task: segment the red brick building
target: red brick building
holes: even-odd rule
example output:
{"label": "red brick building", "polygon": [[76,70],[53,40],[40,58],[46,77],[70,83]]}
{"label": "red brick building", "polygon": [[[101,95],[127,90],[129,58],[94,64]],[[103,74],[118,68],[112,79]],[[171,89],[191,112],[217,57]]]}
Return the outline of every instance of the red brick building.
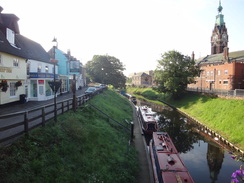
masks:
{"label": "red brick building", "polygon": [[216,16],[216,20],[214,28],[212,33],[211,40],[211,54],[196,60],[196,64],[199,65],[202,71],[199,77],[195,77],[195,82],[187,86],[190,88],[196,88],[199,90],[197,91],[218,89],[227,90],[244,89],[244,50],[240,51],[230,52],[229,54],[228,45],[228,38],[227,29],[225,25],[224,18],[222,14],[222,7],[220,2],[218,9],[218,15]]}

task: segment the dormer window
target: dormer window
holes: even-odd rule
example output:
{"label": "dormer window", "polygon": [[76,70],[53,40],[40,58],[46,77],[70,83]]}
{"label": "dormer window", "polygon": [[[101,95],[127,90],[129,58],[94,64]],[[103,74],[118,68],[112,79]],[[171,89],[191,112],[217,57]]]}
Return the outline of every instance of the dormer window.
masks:
{"label": "dormer window", "polygon": [[7,39],[11,45],[15,45],[15,32],[8,28],[7,29],[6,33],[7,31]]}

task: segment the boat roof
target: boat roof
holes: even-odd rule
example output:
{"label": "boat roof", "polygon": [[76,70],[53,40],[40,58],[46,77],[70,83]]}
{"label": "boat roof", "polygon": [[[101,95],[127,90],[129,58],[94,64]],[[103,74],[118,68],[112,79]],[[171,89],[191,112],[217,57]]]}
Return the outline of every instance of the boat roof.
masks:
{"label": "boat roof", "polygon": [[163,180],[163,182],[168,183],[176,183],[183,182],[192,183],[194,182],[188,170],[184,164],[178,153],[178,152],[169,136],[166,132],[153,132],[153,139],[155,151],[157,155],[159,170],[160,168],[160,174]]}

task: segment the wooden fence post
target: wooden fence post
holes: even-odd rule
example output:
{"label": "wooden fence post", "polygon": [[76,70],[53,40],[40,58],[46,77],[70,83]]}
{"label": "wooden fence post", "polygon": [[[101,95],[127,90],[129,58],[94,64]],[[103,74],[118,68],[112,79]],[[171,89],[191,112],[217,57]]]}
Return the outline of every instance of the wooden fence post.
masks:
{"label": "wooden fence post", "polygon": [[131,122],[131,143],[133,141],[134,135],[134,124],[135,123]]}
{"label": "wooden fence post", "polygon": [[64,112],[64,101],[62,101],[61,105],[62,103],[62,115]]}
{"label": "wooden fence post", "polygon": [[25,111],[24,118],[24,128],[25,136],[28,137],[28,111]]}
{"label": "wooden fence post", "polygon": [[46,106],[42,107],[42,126],[45,126],[45,107]]}

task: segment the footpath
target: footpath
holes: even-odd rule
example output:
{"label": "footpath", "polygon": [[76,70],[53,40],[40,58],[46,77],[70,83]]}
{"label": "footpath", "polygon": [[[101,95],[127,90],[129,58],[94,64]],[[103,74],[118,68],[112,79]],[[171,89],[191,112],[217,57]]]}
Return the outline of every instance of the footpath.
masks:
{"label": "footpath", "polygon": [[133,113],[134,131],[134,137],[133,141],[134,145],[138,152],[138,158],[140,163],[140,167],[139,174],[137,178],[137,182],[140,183],[153,183],[153,173],[151,167],[150,159],[147,146],[146,143],[145,138],[141,130],[141,128],[138,120],[137,113],[135,106],[132,103]]}
{"label": "footpath", "polygon": [[[25,103],[15,102],[7,104],[0,105],[0,115],[2,115],[12,113],[29,110],[29,109],[36,108],[40,106],[43,106],[49,104],[54,103],[54,99],[49,99],[51,100],[41,101],[29,101]],[[58,101],[67,100],[65,99],[73,98],[73,94],[72,92],[70,93],[63,93],[62,95],[58,95],[56,99],[58,103]],[[83,92],[87,89],[86,88],[82,88],[84,89],[78,90],[76,92],[76,96],[80,96],[85,93]]]}

